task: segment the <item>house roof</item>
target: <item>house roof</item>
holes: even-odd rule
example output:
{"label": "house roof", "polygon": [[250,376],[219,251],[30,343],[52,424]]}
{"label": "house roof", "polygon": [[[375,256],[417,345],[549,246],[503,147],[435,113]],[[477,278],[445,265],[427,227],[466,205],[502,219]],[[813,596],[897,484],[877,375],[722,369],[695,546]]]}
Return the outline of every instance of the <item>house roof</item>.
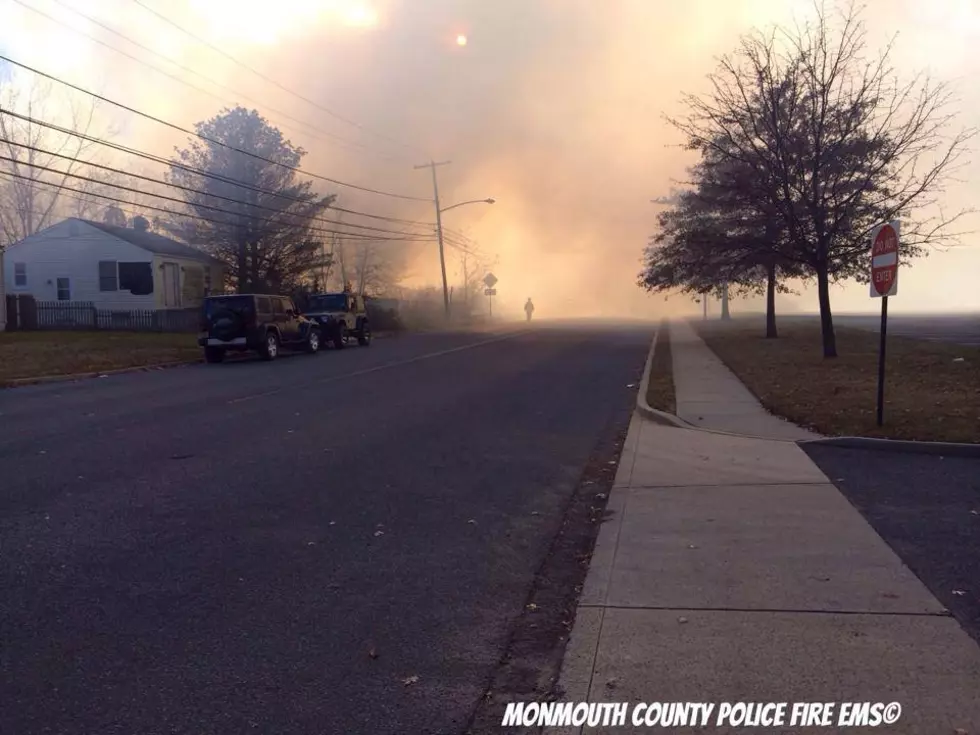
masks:
{"label": "house roof", "polygon": [[110,225],[106,223],[83,219],[78,220],[115,237],[155,254],[166,255],[205,262],[219,264],[217,260],[201,250],[152,232],[138,230],[133,228]]}

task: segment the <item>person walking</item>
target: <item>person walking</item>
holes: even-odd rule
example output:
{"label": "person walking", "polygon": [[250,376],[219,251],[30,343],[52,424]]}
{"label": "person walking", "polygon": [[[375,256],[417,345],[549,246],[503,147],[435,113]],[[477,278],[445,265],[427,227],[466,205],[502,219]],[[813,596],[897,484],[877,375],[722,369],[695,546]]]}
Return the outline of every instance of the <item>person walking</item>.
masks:
{"label": "person walking", "polygon": [[528,297],[527,301],[524,307],[526,314],[527,321],[531,320],[534,309],[535,308],[530,297]]}

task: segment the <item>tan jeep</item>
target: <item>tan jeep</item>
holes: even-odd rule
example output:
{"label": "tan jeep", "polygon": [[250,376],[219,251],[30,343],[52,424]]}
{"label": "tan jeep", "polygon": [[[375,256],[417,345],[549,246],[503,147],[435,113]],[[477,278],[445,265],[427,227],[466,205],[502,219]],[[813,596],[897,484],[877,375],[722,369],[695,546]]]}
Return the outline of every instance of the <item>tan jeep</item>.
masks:
{"label": "tan jeep", "polygon": [[361,346],[368,346],[371,341],[371,330],[363,296],[349,291],[337,293],[323,293],[314,295],[309,298],[307,308],[304,313],[305,317],[319,324],[324,338],[333,344],[335,348],[342,349],[354,338]]}

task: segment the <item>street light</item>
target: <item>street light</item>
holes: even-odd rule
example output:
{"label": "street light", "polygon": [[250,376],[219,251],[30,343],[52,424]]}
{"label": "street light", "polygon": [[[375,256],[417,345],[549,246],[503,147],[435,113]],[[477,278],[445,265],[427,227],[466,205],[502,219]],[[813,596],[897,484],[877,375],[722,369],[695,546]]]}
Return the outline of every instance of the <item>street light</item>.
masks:
{"label": "street light", "polygon": [[484,203],[489,204],[494,204],[496,200],[493,198],[485,198],[487,199],[471,200],[455,204],[448,207],[442,208],[439,212],[440,214],[455,208],[470,204]]}
{"label": "street light", "polygon": [[437,162],[433,161],[427,164],[417,165],[414,169],[431,168],[434,196],[434,203],[436,211],[436,223],[438,239],[441,271],[443,286],[445,318],[449,320],[450,310],[450,304],[444,252],[444,243],[442,223],[441,217],[442,213],[464,205],[478,203],[494,204],[496,199],[490,198],[466,201],[443,208],[440,207],[436,170],[438,166],[449,165],[450,161]]}

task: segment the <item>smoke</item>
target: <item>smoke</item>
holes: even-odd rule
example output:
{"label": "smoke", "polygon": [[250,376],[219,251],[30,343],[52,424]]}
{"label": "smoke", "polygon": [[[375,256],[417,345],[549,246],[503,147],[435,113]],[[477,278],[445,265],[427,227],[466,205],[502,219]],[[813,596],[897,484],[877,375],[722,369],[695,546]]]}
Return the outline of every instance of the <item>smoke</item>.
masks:
{"label": "smoke", "polygon": [[[283,0],[273,3],[245,0],[144,2],[307,99],[301,100],[169,27],[131,2],[64,0],[149,46],[243,94],[236,95],[168,66],[65,11],[47,11],[212,92],[199,93],[33,17],[2,0],[0,8],[43,40],[32,44],[0,31],[0,43],[12,43],[11,53],[187,127],[236,102],[257,108],[309,153],[303,167],[337,179],[429,199],[432,195],[430,172],[413,166],[433,160],[452,160],[438,171],[442,205],[493,196],[497,203],[468,205],[445,213],[445,227],[466,232],[491,259],[499,281],[494,309],[517,312],[530,295],[540,316],[655,316],[700,310],[689,299],[647,295],[636,286],[643,248],[654,229],[657,208],[649,199],[667,194],[689,161],[662,115],[676,112],[681,92],[701,92],[717,56],[734,48],[740,32],[805,15],[809,2],[691,0],[687,2],[530,0]],[[945,75],[966,74],[980,65],[970,51],[980,24],[940,9],[900,8],[874,0],[868,10],[876,47],[903,27],[914,35],[903,38],[902,55],[915,69],[931,58]],[[433,204],[374,196],[321,182],[323,192],[337,192],[340,206],[367,212],[434,221]],[[114,113],[113,121],[127,143],[167,154],[184,136],[126,113]],[[439,283],[436,245],[379,244],[404,251],[411,284]],[[927,295],[948,274],[928,263],[911,271],[902,286]],[[448,271],[456,274],[461,254],[450,246]],[[957,271],[977,262],[976,254],[957,260]],[[861,287],[841,293],[863,303]],[[465,47],[455,44],[459,33],[468,36]],[[60,42],[72,55],[57,53]]]}

